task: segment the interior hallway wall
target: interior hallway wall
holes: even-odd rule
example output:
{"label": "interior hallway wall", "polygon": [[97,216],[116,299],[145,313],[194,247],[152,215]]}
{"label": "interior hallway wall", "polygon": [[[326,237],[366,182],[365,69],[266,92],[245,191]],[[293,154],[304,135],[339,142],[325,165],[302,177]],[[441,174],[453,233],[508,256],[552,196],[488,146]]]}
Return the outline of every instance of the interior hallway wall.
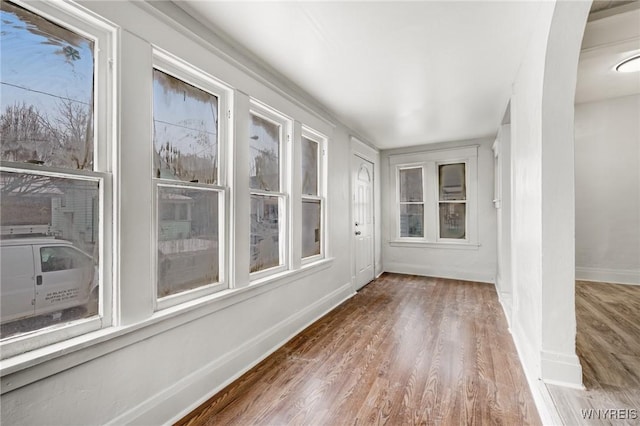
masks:
{"label": "interior hallway wall", "polygon": [[640,285],[640,95],[633,95],[576,105],[575,126],[576,219],[576,279]]}
{"label": "interior hallway wall", "polygon": [[[494,156],[491,148],[494,138],[483,138],[470,140],[432,144],[382,151],[381,160],[382,188],[383,258],[385,271],[430,276],[494,283],[496,271],[496,239],[497,231],[495,210],[492,202],[494,186]],[[478,245],[471,247],[459,247],[444,244],[439,247],[435,244],[411,247],[410,244],[396,244],[397,232],[393,227],[396,210],[396,190],[392,184],[391,174],[395,169],[390,166],[390,156],[402,154],[417,154],[432,151],[445,150],[478,145],[477,176],[470,176],[471,179],[477,178],[477,209]],[[436,226],[434,221],[427,221],[426,226]]]}
{"label": "interior hallway wall", "polygon": [[579,52],[590,3],[561,0],[554,3],[546,2],[541,3],[535,32],[530,41],[513,88],[511,105],[512,145],[512,225],[513,293],[512,333],[526,370],[531,377],[549,382],[578,387],[582,385],[581,367],[575,352],[576,325],[574,300],[575,260],[575,237],[573,147],[574,100]]}

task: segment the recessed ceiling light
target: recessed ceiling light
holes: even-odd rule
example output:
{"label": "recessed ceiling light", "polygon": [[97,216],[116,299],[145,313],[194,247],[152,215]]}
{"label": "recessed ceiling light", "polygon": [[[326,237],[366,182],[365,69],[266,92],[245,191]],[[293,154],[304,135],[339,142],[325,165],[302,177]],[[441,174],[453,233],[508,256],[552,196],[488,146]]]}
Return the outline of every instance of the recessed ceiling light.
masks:
{"label": "recessed ceiling light", "polygon": [[621,72],[636,72],[640,71],[640,55],[636,55],[621,62],[615,67],[616,71]]}

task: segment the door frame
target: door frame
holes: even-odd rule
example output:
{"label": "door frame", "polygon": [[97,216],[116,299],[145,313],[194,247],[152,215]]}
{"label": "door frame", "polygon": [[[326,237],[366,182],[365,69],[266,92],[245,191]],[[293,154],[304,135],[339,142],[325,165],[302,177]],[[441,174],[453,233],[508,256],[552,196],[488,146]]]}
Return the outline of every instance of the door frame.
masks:
{"label": "door frame", "polygon": [[354,155],[373,164],[373,196],[372,194],[373,208],[372,251],[373,257],[374,279],[380,276],[383,271],[381,257],[381,227],[380,184],[380,151],[354,136],[350,136],[350,142],[349,173],[349,238],[351,283],[354,291],[358,291],[355,271],[356,267],[355,248],[354,239],[352,234],[354,219],[353,203],[354,191],[353,171],[354,163]]}

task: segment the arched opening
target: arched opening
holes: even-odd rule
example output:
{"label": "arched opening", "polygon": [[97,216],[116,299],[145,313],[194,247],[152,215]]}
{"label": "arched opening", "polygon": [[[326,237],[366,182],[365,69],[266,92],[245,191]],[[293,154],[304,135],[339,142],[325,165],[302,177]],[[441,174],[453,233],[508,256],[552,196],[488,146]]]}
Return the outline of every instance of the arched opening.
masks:
{"label": "arched opening", "polygon": [[575,301],[577,331],[576,352],[582,366],[584,390],[572,391],[553,386],[548,386],[565,424],[583,421],[581,410],[600,409],[607,407],[635,408],[640,390],[640,320],[640,287],[628,284],[640,284],[640,125],[640,73],[618,73],[615,66],[627,58],[640,54],[640,1],[595,1],[591,8],[582,43],[578,68],[575,101],[575,258],[576,270]]}
{"label": "arched opening", "polygon": [[511,284],[512,294],[511,329],[519,354],[528,376],[543,423],[560,423],[547,386],[582,388],[582,367],[576,354],[575,283],[575,244],[574,147],[574,102],[579,53],[591,2],[574,2],[561,0],[553,3],[541,2],[538,22],[514,84],[510,105],[511,127],[510,161],[511,171]]}

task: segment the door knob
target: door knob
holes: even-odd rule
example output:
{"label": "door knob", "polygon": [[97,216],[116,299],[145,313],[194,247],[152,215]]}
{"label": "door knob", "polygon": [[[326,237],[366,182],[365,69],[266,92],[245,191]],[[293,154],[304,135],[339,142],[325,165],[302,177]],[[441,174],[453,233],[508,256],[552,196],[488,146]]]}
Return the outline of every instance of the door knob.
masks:
{"label": "door knob", "polygon": [[355,234],[356,236],[361,235],[361,231],[356,231]]}

